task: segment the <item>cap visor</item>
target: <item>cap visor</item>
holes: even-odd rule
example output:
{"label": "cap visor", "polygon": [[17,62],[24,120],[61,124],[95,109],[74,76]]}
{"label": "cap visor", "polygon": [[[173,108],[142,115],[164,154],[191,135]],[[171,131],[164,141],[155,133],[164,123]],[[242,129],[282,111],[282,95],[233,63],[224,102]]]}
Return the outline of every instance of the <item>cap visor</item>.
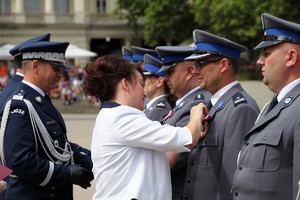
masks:
{"label": "cap visor", "polygon": [[149,71],[143,71],[143,74],[146,76],[156,76],[158,75],[154,73]]}
{"label": "cap visor", "polygon": [[47,61],[47,62],[56,67],[61,68],[67,70],[69,70],[71,67],[66,63],[51,61]]}
{"label": "cap visor", "polygon": [[204,54],[193,54],[190,56],[186,58],[185,57],[185,61],[192,61],[205,58],[210,56],[211,55],[213,54],[207,53]]}
{"label": "cap visor", "polygon": [[263,48],[275,45],[284,42],[282,41],[263,41],[255,47],[254,50]]}
{"label": "cap visor", "polygon": [[175,66],[176,63],[172,63],[174,64],[167,65],[163,65],[157,73],[165,72],[167,70],[174,66]]}

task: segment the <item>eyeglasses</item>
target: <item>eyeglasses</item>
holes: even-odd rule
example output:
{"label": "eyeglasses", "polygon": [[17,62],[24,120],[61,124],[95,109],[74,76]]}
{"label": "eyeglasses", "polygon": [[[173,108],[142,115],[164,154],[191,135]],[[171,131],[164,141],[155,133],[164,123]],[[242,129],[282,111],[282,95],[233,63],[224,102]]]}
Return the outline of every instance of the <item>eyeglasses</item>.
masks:
{"label": "eyeglasses", "polygon": [[205,61],[196,60],[194,64],[195,64],[196,68],[200,69],[200,70],[206,66],[206,65],[210,63],[214,63],[219,61],[223,59],[224,58],[217,58],[219,59],[209,60],[203,60]]}

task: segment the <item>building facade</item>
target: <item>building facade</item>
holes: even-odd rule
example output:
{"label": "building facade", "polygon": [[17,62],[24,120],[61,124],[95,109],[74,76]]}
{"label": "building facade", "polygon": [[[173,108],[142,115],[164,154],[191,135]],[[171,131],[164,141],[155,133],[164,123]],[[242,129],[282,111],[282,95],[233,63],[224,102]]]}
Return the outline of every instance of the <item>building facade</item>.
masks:
{"label": "building facade", "polygon": [[[120,55],[122,46],[141,45],[141,35],[136,35],[132,28],[127,25],[127,20],[121,19],[114,14],[117,0],[0,0],[0,44],[8,43],[17,44],[31,37],[49,32],[53,41],[68,41],[72,44],[82,48],[96,52],[100,56],[110,54]],[[77,65],[83,65],[90,59],[86,58],[81,58],[74,61]]]}

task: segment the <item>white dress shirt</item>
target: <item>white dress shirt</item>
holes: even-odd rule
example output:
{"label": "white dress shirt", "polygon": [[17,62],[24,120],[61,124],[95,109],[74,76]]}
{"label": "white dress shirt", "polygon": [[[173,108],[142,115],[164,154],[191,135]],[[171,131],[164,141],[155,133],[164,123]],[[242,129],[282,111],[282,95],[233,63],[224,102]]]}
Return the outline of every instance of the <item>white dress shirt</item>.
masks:
{"label": "white dress shirt", "polygon": [[91,148],[93,165],[93,171],[96,182],[96,192],[93,197],[93,200],[118,200],[122,199],[129,200],[133,198],[140,200],[171,200],[171,185],[169,164],[165,152],[171,151],[178,152],[186,152],[190,150],[183,145],[192,144],[192,139],[190,131],[186,128],[174,127],[167,125],[162,125],[158,122],[149,120],[142,111],[131,107],[121,105],[113,108],[102,108],[97,117],[93,133]]}

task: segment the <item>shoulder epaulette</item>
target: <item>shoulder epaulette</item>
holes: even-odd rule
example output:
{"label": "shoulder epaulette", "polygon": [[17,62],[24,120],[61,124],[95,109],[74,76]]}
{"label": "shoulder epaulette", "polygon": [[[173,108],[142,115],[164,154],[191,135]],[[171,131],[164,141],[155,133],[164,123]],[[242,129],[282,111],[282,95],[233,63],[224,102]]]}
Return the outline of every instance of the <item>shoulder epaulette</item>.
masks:
{"label": "shoulder epaulette", "polygon": [[202,94],[197,94],[194,99],[194,100],[205,99],[204,95]]}
{"label": "shoulder epaulette", "polygon": [[240,93],[235,93],[237,94],[233,95],[232,100],[233,100],[233,104],[236,106],[239,104],[243,103],[247,103],[247,101],[244,96]]}
{"label": "shoulder epaulette", "polygon": [[156,107],[165,108],[166,105],[164,101],[161,101],[157,103],[156,106]]}

